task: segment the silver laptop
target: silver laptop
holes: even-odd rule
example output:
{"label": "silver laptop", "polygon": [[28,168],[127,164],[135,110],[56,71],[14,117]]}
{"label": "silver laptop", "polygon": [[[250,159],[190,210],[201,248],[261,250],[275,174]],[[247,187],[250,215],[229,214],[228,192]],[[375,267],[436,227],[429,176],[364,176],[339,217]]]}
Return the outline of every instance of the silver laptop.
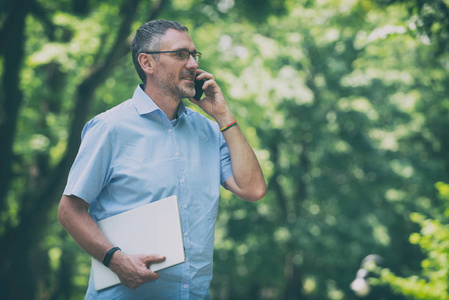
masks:
{"label": "silver laptop", "polygon": [[[170,197],[162,199],[97,222],[98,226],[107,239],[114,245],[120,247],[122,252],[128,254],[159,254],[165,256],[166,260],[160,263],[149,265],[152,271],[157,271],[180,263],[185,262],[185,256],[177,196],[170,196]],[[96,259],[92,258],[92,267],[94,286],[97,291],[120,283],[118,276]]]}

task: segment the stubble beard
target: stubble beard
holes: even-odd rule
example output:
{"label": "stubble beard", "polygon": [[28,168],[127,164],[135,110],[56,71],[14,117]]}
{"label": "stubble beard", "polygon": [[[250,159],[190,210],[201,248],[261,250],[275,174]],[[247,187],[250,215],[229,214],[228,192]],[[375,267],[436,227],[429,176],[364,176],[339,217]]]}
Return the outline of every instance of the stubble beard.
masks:
{"label": "stubble beard", "polygon": [[183,85],[178,85],[178,89],[180,93],[180,96],[182,96],[182,98],[190,98],[194,96],[195,94],[194,84],[189,84],[189,86]]}
{"label": "stubble beard", "polygon": [[159,81],[159,86],[163,87],[167,94],[171,95],[175,98],[183,99],[184,98],[190,98],[194,96],[195,92],[194,83],[189,84],[181,79],[191,75],[189,74],[182,74],[178,76],[172,74],[165,78],[161,78],[157,81]]}

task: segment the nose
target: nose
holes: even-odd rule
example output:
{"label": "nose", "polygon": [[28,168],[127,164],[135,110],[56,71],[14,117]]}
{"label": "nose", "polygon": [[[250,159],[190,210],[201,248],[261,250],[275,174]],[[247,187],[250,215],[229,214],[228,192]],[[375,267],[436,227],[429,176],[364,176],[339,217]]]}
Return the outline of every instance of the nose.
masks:
{"label": "nose", "polygon": [[199,66],[198,62],[195,59],[190,53],[189,56],[186,66],[186,68],[190,69],[194,69],[196,70]]}

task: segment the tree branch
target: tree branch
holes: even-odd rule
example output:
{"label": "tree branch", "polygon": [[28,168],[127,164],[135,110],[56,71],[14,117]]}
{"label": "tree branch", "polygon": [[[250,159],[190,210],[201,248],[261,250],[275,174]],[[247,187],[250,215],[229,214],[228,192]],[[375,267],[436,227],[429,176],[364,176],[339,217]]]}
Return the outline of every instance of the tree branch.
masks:
{"label": "tree branch", "polygon": [[[0,237],[0,244],[5,246],[0,248],[0,263],[3,267],[0,273],[0,288],[8,295],[26,293],[30,294],[34,291],[21,291],[18,285],[20,281],[26,279],[30,282],[34,280],[32,270],[26,274],[25,278],[18,278],[24,275],[11,276],[15,273],[10,271],[12,266],[30,266],[30,261],[34,256],[31,245],[36,245],[41,237],[46,224],[51,207],[58,201],[65,182],[65,178],[76,155],[80,143],[79,139],[80,133],[87,118],[89,107],[93,99],[96,88],[108,78],[119,60],[129,52],[129,44],[128,37],[130,36],[132,23],[135,18],[140,0],[124,0],[121,10],[123,17],[113,44],[104,59],[93,65],[88,75],[78,87],[75,96],[75,103],[74,116],[72,120],[66,152],[59,163],[48,176],[44,185],[38,190],[25,192],[21,197],[21,204],[19,215],[20,224],[13,228],[8,228],[5,235]],[[4,109],[9,119],[12,113],[11,122],[6,123],[2,120],[0,133],[2,134],[1,157],[0,191],[7,191],[4,177],[9,178],[11,164],[12,146],[15,130],[10,130],[10,126],[16,127],[17,113],[20,107],[22,96],[19,86],[19,79],[20,63],[23,58],[23,48],[25,39],[24,32],[24,25],[25,15],[22,4],[21,24],[15,25],[20,20],[14,17],[12,27],[21,30],[21,35],[14,34],[13,43],[5,43],[10,47],[2,52],[10,51],[5,55],[4,64],[10,64],[4,67],[3,88],[8,92],[2,91],[2,95],[8,100],[8,105],[12,106],[11,101],[13,101],[14,107]],[[155,18],[161,11],[162,5],[165,1],[161,0],[154,3],[151,15]],[[10,132],[8,139],[6,144],[4,136],[5,132]],[[15,51],[11,50],[12,45],[21,46]],[[4,154],[4,149],[8,150],[9,156]],[[14,60],[6,59],[13,56]],[[34,0],[25,0],[29,3]]]}
{"label": "tree branch", "polygon": [[[119,60],[129,53],[129,42],[127,38],[131,33],[131,26],[137,10],[139,0],[126,0],[121,10],[125,15],[122,23],[120,27],[115,41],[105,59],[93,66],[90,73],[77,89],[75,110],[74,117],[71,128],[65,157],[61,161],[53,176],[57,179],[62,174],[67,174],[71,163],[75,157],[80,143],[79,139],[80,133],[86,121],[89,105],[93,97],[95,89],[107,79]],[[154,2],[149,15],[152,19],[157,17],[161,12],[167,0],[158,0]]]}

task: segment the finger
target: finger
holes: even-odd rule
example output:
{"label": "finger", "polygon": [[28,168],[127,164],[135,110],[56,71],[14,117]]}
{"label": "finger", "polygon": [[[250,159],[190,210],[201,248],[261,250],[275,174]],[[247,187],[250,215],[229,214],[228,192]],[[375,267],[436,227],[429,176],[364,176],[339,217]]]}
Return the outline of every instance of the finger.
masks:
{"label": "finger", "polygon": [[207,80],[214,79],[214,76],[210,73],[203,71],[199,73],[197,71],[197,75],[196,79],[199,80],[205,79]]}
{"label": "finger", "polygon": [[197,77],[199,74],[205,73],[205,71],[201,69],[197,69],[196,72]]}
{"label": "finger", "polygon": [[159,279],[159,274],[154,271],[153,271],[148,268],[147,267],[145,271],[141,273],[141,278],[143,282],[146,282],[155,280]]}
{"label": "finger", "polygon": [[156,254],[149,254],[151,255],[147,255],[142,259],[144,259],[144,263],[147,265],[153,263],[157,263],[162,262],[166,259],[165,256],[160,255]]}
{"label": "finger", "polygon": [[192,98],[188,98],[189,101],[197,105],[198,105],[200,101],[196,101],[192,96]]}
{"label": "finger", "polygon": [[123,284],[134,290],[144,283],[154,281],[159,279],[159,274],[156,273],[150,270],[146,270],[149,271],[144,274],[141,274],[141,277],[140,277],[136,280],[128,282],[123,281],[120,279]]}
{"label": "finger", "polygon": [[209,87],[215,84],[215,82],[216,84],[215,79],[211,78],[213,79],[208,79],[203,85],[203,90],[205,90]]}

